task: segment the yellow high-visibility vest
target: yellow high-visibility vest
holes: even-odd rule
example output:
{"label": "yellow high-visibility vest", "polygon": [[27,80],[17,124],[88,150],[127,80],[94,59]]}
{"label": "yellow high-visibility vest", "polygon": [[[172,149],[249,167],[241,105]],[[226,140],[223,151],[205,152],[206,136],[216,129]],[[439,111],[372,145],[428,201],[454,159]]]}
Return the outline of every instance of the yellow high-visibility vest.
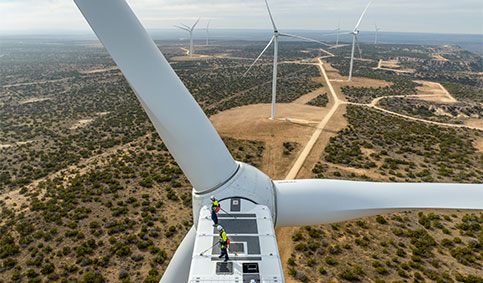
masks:
{"label": "yellow high-visibility vest", "polygon": [[217,200],[213,200],[215,201],[212,201],[212,211],[213,211],[217,212],[219,204]]}
{"label": "yellow high-visibility vest", "polygon": [[221,248],[225,248],[225,244],[227,241],[227,236],[225,231],[223,229],[222,232],[220,234],[220,240],[222,240],[221,244]]}

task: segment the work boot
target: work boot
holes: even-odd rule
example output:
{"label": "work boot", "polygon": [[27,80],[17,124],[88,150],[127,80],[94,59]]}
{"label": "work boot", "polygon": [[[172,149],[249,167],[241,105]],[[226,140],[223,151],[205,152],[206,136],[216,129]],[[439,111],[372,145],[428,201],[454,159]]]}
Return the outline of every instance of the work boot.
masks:
{"label": "work boot", "polygon": [[223,256],[224,255],[220,255],[219,258],[221,259]]}
{"label": "work boot", "polygon": [[225,257],[224,262],[226,262],[230,259],[226,258]]}
{"label": "work boot", "polygon": [[218,226],[218,224],[214,224],[211,226],[216,227]]}

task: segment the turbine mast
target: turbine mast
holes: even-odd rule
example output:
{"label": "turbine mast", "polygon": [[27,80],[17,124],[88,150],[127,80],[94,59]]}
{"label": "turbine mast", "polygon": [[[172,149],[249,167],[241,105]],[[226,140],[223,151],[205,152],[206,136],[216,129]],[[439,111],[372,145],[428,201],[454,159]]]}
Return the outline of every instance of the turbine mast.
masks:
{"label": "turbine mast", "polygon": [[274,120],[276,119],[275,108],[276,101],[277,81],[277,74],[278,54],[278,31],[276,31],[274,37],[274,53],[273,68],[273,72],[272,93],[272,100],[271,115],[271,119]]}
{"label": "turbine mast", "polygon": [[339,41],[340,26],[340,18],[339,21],[337,31],[336,46],[338,45]]}
{"label": "turbine mast", "polygon": [[351,55],[350,62],[350,67],[348,81],[350,82],[352,78],[353,63],[354,57],[355,48],[356,36],[357,36],[355,32],[353,34],[353,39]]}
{"label": "turbine mast", "polygon": [[206,46],[210,45],[209,44],[209,29],[210,21],[212,20],[209,20],[206,27]]}
{"label": "turbine mast", "polygon": [[189,48],[190,57],[192,57],[193,53],[193,31],[191,28],[190,33],[190,50]]}
{"label": "turbine mast", "polygon": [[295,35],[283,33],[279,33],[279,32],[273,19],[267,0],[265,0],[266,5],[273,28],[274,35],[273,36],[267,45],[260,54],[250,66],[247,71],[243,74],[243,78],[253,66],[264,53],[268,48],[271,44],[273,40],[274,44],[274,48],[273,71],[272,94],[271,116],[270,119],[276,119],[275,109],[277,84],[277,74],[278,52],[278,40],[279,36],[283,36],[288,37],[299,39],[306,41],[313,42],[321,44],[326,44],[317,40]]}
{"label": "turbine mast", "polygon": [[361,54],[359,45],[357,37],[357,35],[359,32],[358,28],[366,12],[373,0],[370,0],[368,4],[366,6],[358,20],[358,21],[354,28],[352,32],[353,36],[353,42],[351,54],[350,63],[350,67],[348,81],[350,82],[352,78],[353,63],[355,46],[356,42],[357,42],[359,50],[360,55]]}

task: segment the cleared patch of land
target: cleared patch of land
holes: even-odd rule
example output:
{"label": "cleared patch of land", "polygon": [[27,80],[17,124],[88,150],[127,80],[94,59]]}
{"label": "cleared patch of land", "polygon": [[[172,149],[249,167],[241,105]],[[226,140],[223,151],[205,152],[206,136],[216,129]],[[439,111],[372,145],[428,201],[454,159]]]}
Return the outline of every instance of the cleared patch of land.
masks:
{"label": "cleared patch of land", "polygon": [[221,135],[238,139],[242,137],[244,139],[264,141],[266,149],[260,169],[272,178],[277,179],[283,179],[286,173],[290,168],[294,158],[297,156],[300,149],[297,149],[288,156],[283,155],[284,147],[283,142],[295,142],[304,145],[310,137],[315,128],[315,125],[287,122],[286,119],[302,120],[307,121],[318,121],[323,117],[327,110],[312,106],[296,104],[289,104],[279,103],[276,107],[276,113],[280,120],[269,120],[271,104],[260,104],[238,107],[212,115],[210,119]]}
{"label": "cleared patch of land", "polygon": [[116,70],[120,69],[116,66],[112,66],[114,67],[103,68],[90,70],[81,72],[81,73],[88,74],[92,74],[106,72],[114,70]]}
{"label": "cleared patch of land", "polygon": [[49,100],[53,98],[47,97],[38,97],[36,98],[32,98],[19,102],[19,104],[23,104],[39,102]]}
{"label": "cleared patch of land", "polygon": [[384,60],[380,59],[378,63],[378,66],[373,69],[376,70],[381,70],[390,71],[398,73],[413,73],[417,70],[411,69],[402,69],[399,63],[399,61],[398,59],[390,60]]}
{"label": "cleared patch of land", "polygon": [[445,62],[449,60],[447,59],[442,56],[438,54],[434,54],[431,56],[434,58],[432,59],[436,61],[440,61]]}
{"label": "cleared patch of land", "polygon": [[443,103],[456,103],[457,101],[440,83],[424,81],[416,80],[415,82],[421,85],[416,87],[417,90],[417,94],[419,98],[424,100]]}

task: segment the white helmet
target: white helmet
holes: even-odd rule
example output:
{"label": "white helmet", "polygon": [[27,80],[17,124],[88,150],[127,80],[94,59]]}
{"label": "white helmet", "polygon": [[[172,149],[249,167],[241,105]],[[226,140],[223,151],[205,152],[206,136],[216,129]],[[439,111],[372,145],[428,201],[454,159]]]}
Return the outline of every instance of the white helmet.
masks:
{"label": "white helmet", "polygon": [[210,198],[211,200],[215,200],[215,196],[213,195],[211,195]]}
{"label": "white helmet", "polygon": [[218,225],[217,228],[218,231],[220,231],[224,228],[220,225]]}

